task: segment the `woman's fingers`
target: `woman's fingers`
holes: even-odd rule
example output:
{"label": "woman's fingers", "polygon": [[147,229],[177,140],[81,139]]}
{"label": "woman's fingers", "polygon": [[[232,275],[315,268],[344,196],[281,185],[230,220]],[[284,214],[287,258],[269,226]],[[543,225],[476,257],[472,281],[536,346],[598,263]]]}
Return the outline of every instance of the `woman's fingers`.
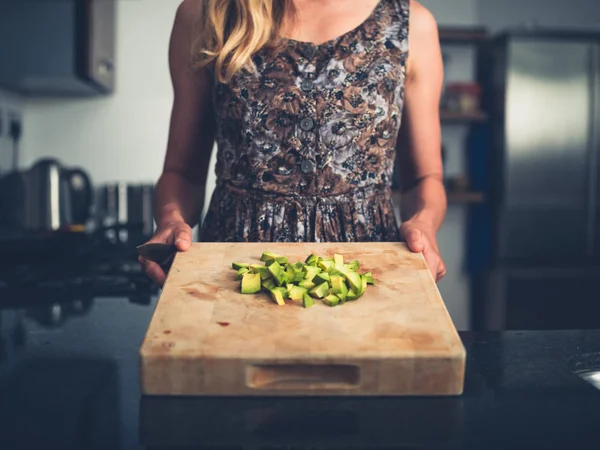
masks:
{"label": "woman's fingers", "polygon": [[402,234],[410,250],[416,253],[420,253],[423,252],[426,246],[424,240],[425,238],[422,232],[415,228],[407,227],[402,230]]}
{"label": "woman's fingers", "polygon": [[192,237],[192,231],[190,227],[185,224],[181,224],[176,227],[173,231],[174,243],[178,251],[187,251],[191,247]]}

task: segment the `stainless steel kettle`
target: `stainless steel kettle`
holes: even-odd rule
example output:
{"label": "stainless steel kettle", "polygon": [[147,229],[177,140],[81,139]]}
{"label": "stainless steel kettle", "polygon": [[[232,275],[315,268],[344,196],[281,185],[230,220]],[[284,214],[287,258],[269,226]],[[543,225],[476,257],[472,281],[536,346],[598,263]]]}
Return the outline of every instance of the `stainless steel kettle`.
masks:
{"label": "stainless steel kettle", "polygon": [[79,168],[67,168],[62,166],[59,161],[52,159],[38,160],[30,169],[20,172],[16,172],[6,177],[5,181],[0,184],[0,189],[5,192],[2,196],[1,206],[11,219],[3,222],[10,224],[10,228],[28,231],[52,231],[77,225],[84,225],[90,216],[90,209],[93,199],[93,191],[89,175]]}

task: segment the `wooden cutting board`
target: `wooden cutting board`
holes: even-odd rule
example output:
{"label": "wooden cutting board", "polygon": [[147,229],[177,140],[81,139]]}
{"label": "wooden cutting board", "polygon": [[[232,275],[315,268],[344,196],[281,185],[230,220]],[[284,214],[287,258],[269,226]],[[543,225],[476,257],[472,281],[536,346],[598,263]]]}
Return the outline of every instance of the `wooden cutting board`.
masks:
{"label": "wooden cutting board", "polygon": [[[465,351],[422,255],[412,253],[401,243],[196,243],[189,251],[176,256],[141,348],[141,382],[143,393],[150,395],[459,395],[463,391]],[[287,256],[290,261],[303,261],[311,252],[324,257],[339,253],[347,261],[359,259],[362,272],[371,271],[376,281],[359,300],[331,308],[320,302],[308,310],[292,301],[278,307],[266,294],[242,295],[231,262],[259,262],[260,255],[267,250]]]}

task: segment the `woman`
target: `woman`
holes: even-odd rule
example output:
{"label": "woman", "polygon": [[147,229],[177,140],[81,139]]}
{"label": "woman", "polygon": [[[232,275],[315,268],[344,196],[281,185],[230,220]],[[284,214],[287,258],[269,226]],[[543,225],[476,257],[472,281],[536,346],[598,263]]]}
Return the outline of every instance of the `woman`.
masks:
{"label": "woman", "polygon": [[[171,37],[169,60],[174,89],[174,101],[164,170],[156,186],[155,204],[157,232],[151,241],[175,243],[179,251],[186,251],[191,245],[193,227],[201,214],[211,151],[215,138],[218,144],[216,172],[218,181],[200,232],[200,241],[406,241],[412,252],[422,252],[436,281],[446,275],[435,237],[446,212],[446,199],[442,179],[439,103],[444,75],[435,19],[416,0],[185,0],[178,9]],[[396,153],[402,187],[402,227],[396,224],[390,194]],[[161,285],[166,277],[158,265],[140,259],[148,275]]]}

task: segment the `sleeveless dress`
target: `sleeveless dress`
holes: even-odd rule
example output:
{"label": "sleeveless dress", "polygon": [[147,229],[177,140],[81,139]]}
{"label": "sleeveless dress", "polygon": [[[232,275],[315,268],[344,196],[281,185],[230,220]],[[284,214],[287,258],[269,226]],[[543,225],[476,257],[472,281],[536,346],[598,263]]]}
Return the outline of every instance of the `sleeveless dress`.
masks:
{"label": "sleeveless dress", "polygon": [[380,0],[368,18],[356,28],[320,46],[284,38],[282,47],[261,50],[252,57],[257,70],[240,72],[228,84],[214,83],[213,101],[216,118],[217,161],[216,168],[217,184],[199,233],[199,240],[206,242],[322,242],[400,241],[400,236],[391,196],[397,137],[403,108],[405,71],[408,47],[409,0]]}

